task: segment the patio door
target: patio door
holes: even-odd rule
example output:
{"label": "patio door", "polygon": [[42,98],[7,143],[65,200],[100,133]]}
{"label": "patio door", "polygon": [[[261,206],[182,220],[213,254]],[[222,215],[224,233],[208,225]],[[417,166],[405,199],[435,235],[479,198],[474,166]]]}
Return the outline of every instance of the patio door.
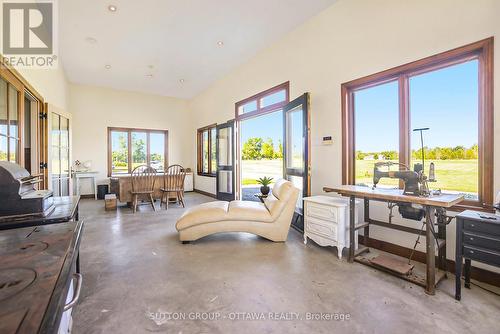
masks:
{"label": "patio door", "polygon": [[233,120],[223,124],[217,125],[216,129],[217,147],[217,162],[216,183],[217,199],[227,201],[235,200],[235,156],[234,151],[235,147],[234,142],[235,137],[234,134],[234,120]]}
{"label": "patio door", "polygon": [[297,203],[295,215],[292,224],[295,228],[303,231],[303,197],[310,196],[310,158],[309,154],[310,150],[309,98],[309,93],[306,93],[301,96],[288,103],[283,109],[283,127],[284,131],[283,148],[283,163],[284,167],[283,172],[284,178],[292,182],[295,186],[301,190]]}

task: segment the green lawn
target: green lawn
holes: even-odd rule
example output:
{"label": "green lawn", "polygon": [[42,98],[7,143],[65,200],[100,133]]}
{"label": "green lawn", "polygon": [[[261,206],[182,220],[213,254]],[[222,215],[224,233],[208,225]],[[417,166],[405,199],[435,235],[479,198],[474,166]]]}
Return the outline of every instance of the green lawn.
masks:
{"label": "green lawn", "polygon": [[[478,193],[478,160],[430,160],[425,163],[426,173],[428,175],[429,163],[434,161],[437,181],[429,184],[431,189],[438,189],[456,191],[467,193]],[[374,160],[356,160],[356,184],[364,183],[368,185],[373,185],[373,167],[376,161]],[[397,186],[399,180],[382,178],[379,184]],[[396,165],[392,169],[396,170]]]}

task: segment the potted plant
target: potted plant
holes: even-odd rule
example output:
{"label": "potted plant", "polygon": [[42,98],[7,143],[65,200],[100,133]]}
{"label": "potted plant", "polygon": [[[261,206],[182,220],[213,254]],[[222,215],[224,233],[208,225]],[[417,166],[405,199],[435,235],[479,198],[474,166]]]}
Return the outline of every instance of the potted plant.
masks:
{"label": "potted plant", "polygon": [[274,178],[268,177],[264,177],[262,178],[258,178],[260,179],[256,180],[258,184],[261,184],[260,190],[262,195],[267,196],[270,191],[269,185],[273,179]]}

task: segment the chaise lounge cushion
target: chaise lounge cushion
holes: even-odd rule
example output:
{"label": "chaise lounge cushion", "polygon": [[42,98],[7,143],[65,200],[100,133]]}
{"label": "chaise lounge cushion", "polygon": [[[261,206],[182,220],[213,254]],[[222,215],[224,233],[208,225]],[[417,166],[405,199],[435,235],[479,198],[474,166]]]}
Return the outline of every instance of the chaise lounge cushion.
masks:
{"label": "chaise lounge cushion", "polygon": [[227,217],[226,215],[226,220],[247,221],[259,221],[268,223],[273,221],[272,217],[265,205],[259,202],[245,201],[241,201],[233,201],[229,203],[229,209]]}
{"label": "chaise lounge cushion", "polygon": [[186,211],[181,218],[177,221],[176,226],[177,230],[185,229],[191,226],[202,224],[215,221],[225,217],[227,213],[229,205],[229,202],[223,201],[214,201],[212,202],[204,203],[196,206],[187,210]]}

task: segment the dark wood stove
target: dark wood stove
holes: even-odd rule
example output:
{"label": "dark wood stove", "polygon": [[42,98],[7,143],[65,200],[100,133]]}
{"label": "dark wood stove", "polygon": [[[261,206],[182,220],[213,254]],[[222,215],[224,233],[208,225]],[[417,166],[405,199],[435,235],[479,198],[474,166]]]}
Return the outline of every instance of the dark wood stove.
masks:
{"label": "dark wood stove", "polygon": [[60,224],[22,228],[0,231],[0,333],[50,333],[57,332],[64,312],[68,310],[67,299],[69,294],[77,299],[79,291],[74,292],[70,290],[73,278],[79,278],[74,281],[77,287],[81,287],[81,277],[78,262],[79,246],[84,222],[77,221]]}

